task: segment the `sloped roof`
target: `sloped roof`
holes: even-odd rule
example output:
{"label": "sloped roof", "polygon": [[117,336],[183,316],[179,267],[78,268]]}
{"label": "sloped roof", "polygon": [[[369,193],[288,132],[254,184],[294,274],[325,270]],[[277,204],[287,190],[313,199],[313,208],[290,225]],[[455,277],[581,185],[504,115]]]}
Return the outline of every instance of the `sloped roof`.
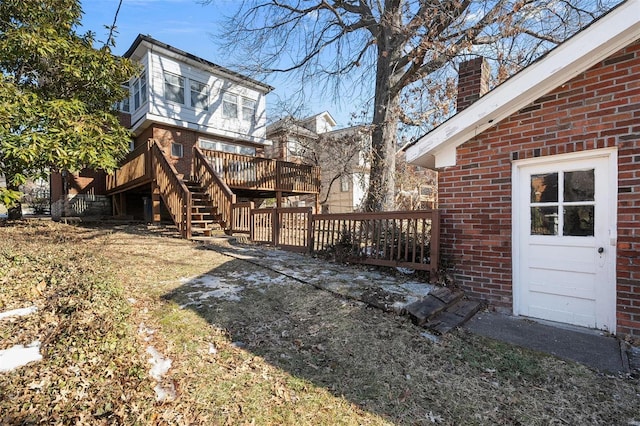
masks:
{"label": "sloped roof", "polygon": [[306,118],[304,118],[300,121],[304,123],[312,121],[319,117],[323,117],[329,124],[331,127],[335,127],[337,124],[335,120],[328,111],[324,111],[322,112]]}
{"label": "sloped roof", "polygon": [[272,137],[279,133],[288,133],[313,139],[318,139],[318,134],[300,125],[300,121],[291,116],[287,116],[272,123],[268,125],[266,129],[267,137]]}
{"label": "sloped roof", "polygon": [[457,147],[528,105],[540,97],[560,86],[614,53],[640,38],[640,0],[627,0],[549,52],[544,56],[486,94],[473,104],[417,140],[406,149],[407,161],[416,165],[431,168],[438,168],[455,165]]}
{"label": "sloped roof", "polygon": [[198,67],[204,69],[233,81],[249,85],[265,93],[272,91],[274,87],[256,80],[234,71],[192,54],[157,40],[147,35],[139,34],[129,48],[122,57],[129,58],[134,57],[136,52],[141,45],[153,45],[165,50],[169,54],[181,60],[189,62]]}

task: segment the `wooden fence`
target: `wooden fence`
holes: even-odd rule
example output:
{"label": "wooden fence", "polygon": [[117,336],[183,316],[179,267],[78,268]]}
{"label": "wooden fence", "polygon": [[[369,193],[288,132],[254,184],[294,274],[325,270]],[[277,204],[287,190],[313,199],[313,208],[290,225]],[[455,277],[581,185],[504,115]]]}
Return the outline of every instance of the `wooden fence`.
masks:
{"label": "wooden fence", "polygon": [[[253,242],[270,244],[288,250],[303,252],[325,253],[349,262],[392,267],[403,267],[429,271],[433,280],[437,271],[439,259],[439,212],[435,210],[337,214],[312,214],[312,208],[278,208],[276,209],[250,209],[248,223],[250,238]],[[233,232],[246,232],[247,223],[242,224],[234,220],[234,225],[238,223],[238,230],[234,227]],[[238,208],[248,209],[244,205]]]}

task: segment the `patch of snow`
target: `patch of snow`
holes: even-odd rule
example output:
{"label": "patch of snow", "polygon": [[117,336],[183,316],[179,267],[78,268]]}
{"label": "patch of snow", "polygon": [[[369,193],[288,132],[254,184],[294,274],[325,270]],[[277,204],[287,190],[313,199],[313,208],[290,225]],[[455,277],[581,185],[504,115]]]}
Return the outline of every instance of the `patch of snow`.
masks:
{"label": "patch of snow", "polygon": [[174,401],[176,398],[176,392],[175,387],[172,383],[168,383],[164,384],[158,383],[154,388],[156,395],[156,402]]}
{"label": "patch of snow", "polygon": [[217,350],[214,344],[213,343],[209,343],[209,354],[216,354],[217,352]]}
{"label": "patch of snow", "polygon": [[400,267],[396,267],[396,270],[401,273],[405,275],[410,275],[415,273],[415,270],[410,268]]}
{"label": "patch of snow", "polygon": [[145,335],[144,340],[148,342],[151,338],[151,334],[152,336],[155,332],[155,330],[146,327],[144,323],[140,323],[138,330],[138,333],[141,334]]}
{"label": "patch of snow", "polygon": [[436,335],[428,332],[425,332],[421,333],[421,336],[434,343],[439,343],[440,341],[440,340],[439,336]]}
{"label": "patch of snow", "polygon": [[428,411],[430,412],[426,414],[426,418],[433,423],[440,423],[444,421],[444,419],[439,415],[434,415],[432,411]]}
{"label": "patch of snow", "polygon": [[437,287],[428,283],[413,281],[409,282],[403,283],[398,286],[402,288],[413,294],[426,296],[433,290]]}
{"label": "patch of snow", "polygon": [[25,347],[22,345],[17,345],[5,350],[0,350],[0,372],[8,372],[32,362],[34,362],[42,360],[42,356],[39,351],[40,349],[40,341],[35,341]]}
{"label": "patch of snow", "polygon": [[146,352],[152,357],[148,360],[152,367],[150,373],[151,377],[158,381],[161,381],[163,377],[168,371],[170,368],[172,363],[171,359],[165,358],[152,346],[148,346]]}
{"label": "patch of snow", "polygon": [[10,311],[0,312],[0,320],[7,318],[19,316],[24,316],[29,315],[36,312],[37,311],[37,307],[35,306],[31,306],[31,307],[15,309]]}
{"label": "patch of snow", "polygon": [[128,298],[127,300],[130,304],[134,304],[138,301],[134,298]]}

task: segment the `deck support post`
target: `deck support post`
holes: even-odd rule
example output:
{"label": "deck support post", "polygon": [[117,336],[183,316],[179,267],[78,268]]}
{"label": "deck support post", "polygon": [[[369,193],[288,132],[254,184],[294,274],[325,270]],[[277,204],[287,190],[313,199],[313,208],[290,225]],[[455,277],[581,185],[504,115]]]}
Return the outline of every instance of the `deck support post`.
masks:
{"label": "deck support post", "polygon": [[126,196],[124,192],[121,192],[114,196],[113,199],[114,216],[125,216],[126,214]]}
{"label": "deck support post", "polygon": [[281,208],[282,206],[282,193],[281,191],[277,191],[276,194],[276,206],[277,208]]}
{"label": "deck support post", "polygon": [[152,182],[152,223],[156,224],[161,222],[161,218],[160,205],[161,199],[160,192],[160,188],[155,179]]}

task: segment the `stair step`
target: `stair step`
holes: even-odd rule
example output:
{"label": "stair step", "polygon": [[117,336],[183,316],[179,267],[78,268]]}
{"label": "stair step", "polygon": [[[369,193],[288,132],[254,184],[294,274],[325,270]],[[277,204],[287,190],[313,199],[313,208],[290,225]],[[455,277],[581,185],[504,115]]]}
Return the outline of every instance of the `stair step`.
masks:
{"label": "stair step", "polygon": [[202,224],[206,225],[210,224],[214,224],[216,222],[213,220],[208,220],[204,219],[194,220],[192,218],[191,223],[193,225],[198,225]]}
{"label": "stair step", "polygon": [[445,334],[453,329],[462,325],[475,315],[482,308],[482,303],[465,299],[460,299],[455,302],[433,318],[427,321],[424,325],[424,327],[438,334]]}
{"label": "stair step", "polygon": [[417,326],[423,326],[432,318],[447,308],[458,300],[462,298],[464,292],[458,291],[452,292],[451,290],[445,287],[440,287],[429,293],[426,297],[419,301],[409,304],[405,308],[411,319]]}

